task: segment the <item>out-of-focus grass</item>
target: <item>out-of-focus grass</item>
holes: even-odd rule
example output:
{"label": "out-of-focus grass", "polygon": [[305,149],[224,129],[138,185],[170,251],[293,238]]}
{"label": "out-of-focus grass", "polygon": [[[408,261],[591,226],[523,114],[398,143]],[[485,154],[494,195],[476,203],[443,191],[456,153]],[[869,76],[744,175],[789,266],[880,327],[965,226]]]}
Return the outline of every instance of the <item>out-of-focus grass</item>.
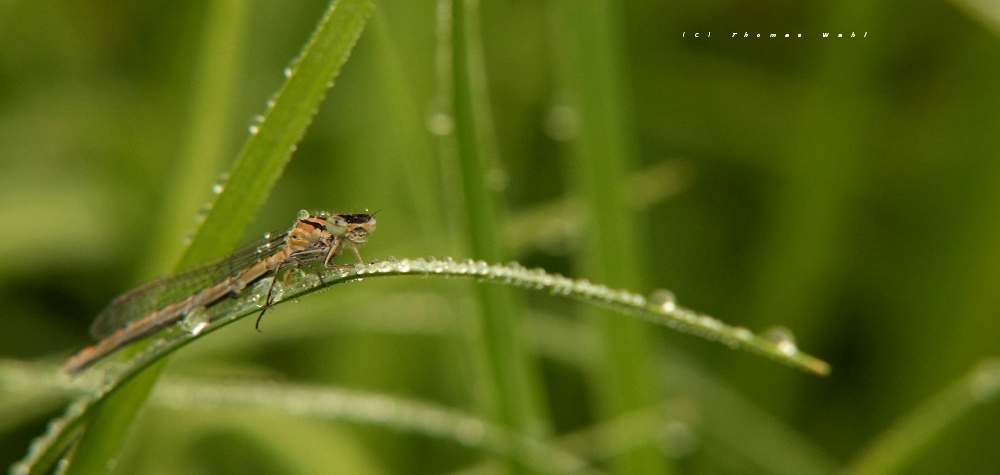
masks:
{"label": "out-of-focus grass", "polygon": [[[574,100],[565,106],[576,115],[578,129],[568,152],[567,167],[571,194],[583,203],[580,216],[587,232],[582,235],[583,247],[574,260],[580,272],[590,278],[615,286],[635,289],[644,279],[645,268],[640,265],[645,252],[639,237],[639,220],[634,209],[629,206],[627,178],[637,163],[634,129],[631,123],[631,97],[625,86],[628,68],[622,59],[623,49],[619,6],[615,1],[569,2],[556,3],[558,12],[553,22],[553,36],[559,40],[559,54],[562,58],[562,83]],[[592,317],[601,335],[600,359],[606,360],[593,383],[599,413],[603,419],[612,419],[643,411],[660,398],[653,385],[649,329],[638,322],[622,322],[608,312],[600,312]],[[671,467],[652,443],[619,454],[612,462],[616,474],[659,474],[672,472]]]}
{"label": "out-of-focus grass", "polygon": [[[664,447],[682,473],[740,473],[769,459],[733,441],[745,430],[763,446],[801,456],[817,445],[827,452],[811,460],[852,460],[883,432],[914,407],[961,377],[973,363],[996,354],[1000,241],[996,125],[1000,121],[998,41],[989,18],[944,2],[771,4],[629,2],[622,5],[623,88],[636,100],[629,114],[639,171],[668,160],[685,165],[680,192],[636,209],[643,273],[633,292],[669,286],[684,304],[757,331],[780,323],[795,330],[802,348],[829,359],[835,371],[823,380],[717,345],[654,330],[651,340],[696,361],[713,384],[723,382],[768,420],[746,418],[670,376],[670,367],[647,355],[643,363],[667,373],[663,390],[684,416],[662,422]],[[0,313],[4,315],[0,351],[5,357],[57,359],[86,344],[85,328],[101,306],[132,283],[167,204],[166,182],[189,122],[201,27],[209,10],[198,2],[124,4],[39,1],[0,3]],[[435,87],[435,4],[391,1],[379,4],[379,19],[369,28],[250,233],[279,228],[300,208],[379,212],[380,227],[363,253],[368,258],[439,253],[464,257],[454,233],[463,227],[455,197],[458,170],[430,161],[439,151],[426,128],[440,110]],[[208,377],[237,374],[348,387],[423,399],[475,413],[478,406],[469,389],[478,376],[469,350],[479,344],[461,324],[440,315],[462,316],[470,302],[466,283],[427,281],[340,286],[269,314],[260,338],[243,322],[192,345],[173,369]],[[562,58],[554,39],[551,3],[482,3],[484,59],[502,172],[492,175],[503,197],[502,211],[516,217],[524,210],[557,210],[516,219],[518,260],[568,275],[592,229],[575,215],[569,172],[580,164],[561,160],[560,149],[574,145],[575,96],[557,79]],[[372,472],[441,473],[477,465],[476,451],[379,428],[290,422],[285,418],[228,415],[170,432],[159,408],[129,438],[118,472],[156,466],[183,473],[193,466],[221,472],[249,459],[272,474],[335,465],[322,449],[296,451],[276,434],[298,433],[313,447],[338,446],[337,459]],[[323,2],[249,3],[241,72],[225,143],[239,144],[323,11]],[[921,473],[967,473],[1000,466],[994,433],[1000,410],[989,403],[944,431],[936,422],[931,444],[896,451],[890,466],[919,464]],[[542,377],[555,436],[593,433],[599,396],[589,369],[540,351]],[[52,414],[26,416],[0,434],[0,460],[16,461]],[[528,308],[578,321],[575,307],[543,296],[528,295]],[[769,43],[728,38],[733,31],[804,33],[803,41]],[[821,40],[823,30],[869,32],[865,39]],[[596,356],[598,343],[585,339],[572,350]],[[710,31],[712,40],[681,38],[681,31]],[[342,314],[365,325],[324,322]],[[792,438],[752,427],[786,427]],[[383,301],[388,296],[415,296],[401,305]],[[235,145],[224,145],[222,155],[236,156]]]}

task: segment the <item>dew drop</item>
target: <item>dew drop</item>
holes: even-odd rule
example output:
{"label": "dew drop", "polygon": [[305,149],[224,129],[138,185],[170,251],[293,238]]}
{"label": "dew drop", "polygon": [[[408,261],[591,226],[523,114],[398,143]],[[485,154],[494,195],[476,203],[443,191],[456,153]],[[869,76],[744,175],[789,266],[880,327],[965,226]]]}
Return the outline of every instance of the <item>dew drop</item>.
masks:
{"label": "dew drop", "polygon": [[430,132],[435,135],[444,136],[451,134],[454,129],[454,120],[449,114],[442,112],[438,112],[432,114],[428,120],[428,124],[427,125]]}
{"label": "dew drop", "polygon": [[485,275],[489,273],[489,264],[484,260],[479,260],[475,262],[475,272],[480,275]]}
{"label": "dew drop", "polygon": [[273,277],[268,277],[260,280],[251,288],[251,300],[258,306],[262,306],[266,304],[267,295],[271,288],[271,286],[274,281]]}
{"label": "dew drop", "polygon": [[200,334],[209,324],[209,319],[206,311],[204,307],[200,307],[186,316],[183,320],[181,326],[184,331],[193,336]]}
{"label": "dew drop", "polygon": [[695,451],[697,447],[697,438],[694,432],[688,424],[680,421],[671,421],[662,430],[660,437],[660,448],[663,453],[669,457],[676,459],[682,459],[691,456]]}
{"label": "dew drop", "polygon": [[481,421],[469,418],[460,421],[455,429],[457,438],[460,443],[466,446],[476,446],[480,444],[485,434],[485,428]]}
{"label": "dew drop", "polygon": [[303,284],[307,287],[312,288],[321,284],[320,277],[313,273],[304,273],[301,279]]}
{"label": "dew drop", "polygon": [[676,298],[674,293],[665,289],[656,289],[647,298],[648,302],[656,306],[664,312],[669,313],[676,311]]}
{"label": "dew drop", "polygon": [[264,305],[268,305],[282,300],[285,294],[285,286],[279,282],[269,288],[270,296],[270,302],[267,301],[267,293],[265,292],[263,296],[264,300]]}
{"label": "dew drop", "polygon": [[579,135],[580,125],[580,119],[578,111],[569,104],[557,104],[550,109],[545,121],[545,131],[553,140],[565,142],[573,140]]}
{"label": "dew drop", "polygon": [[255,135],[259,133],[259,127],[256,125],[250,125],[248,128],[249,132],[253,135]]}
{"label": "dew drop", "polygon": [[698,317],[699,324],[704,327],[717,331],[723,329],[725,325],[719,320],[708,316],[702,316]]}
{"label": "dew drop", "polygon": [[293,70],[290,68],[286,67],[283,72],[285,77],[287,78],[291,78],[293,74]]}
{"label": "dew drop", "polygon": [[744,327],[735,327],[733,330],[733,336],[739,340],[744,341],[748,341],[753,338],[753,333],[748,329]]}
{"label": "dew drop", "polygon": [[485,181],[486,185],[491,189],[495,191],[503,191],[507,188],[509,181],[509,177],[507,173],[503,168],[495,167],[486,172]]}
{"label": "dew drop", "polygon": [[766,330],[764,335],[766,339],[774,343],[778,352],[787,356],[794,356],[798,351],[795,341],[794,334],[788,328],[781,326],[775,326]]}
{"label": "dew drop", "polygon": [[428,264],[426,260],[422,258],[418,258],[413,260],[411,266],[413,271],[421,272],[426,270]]}

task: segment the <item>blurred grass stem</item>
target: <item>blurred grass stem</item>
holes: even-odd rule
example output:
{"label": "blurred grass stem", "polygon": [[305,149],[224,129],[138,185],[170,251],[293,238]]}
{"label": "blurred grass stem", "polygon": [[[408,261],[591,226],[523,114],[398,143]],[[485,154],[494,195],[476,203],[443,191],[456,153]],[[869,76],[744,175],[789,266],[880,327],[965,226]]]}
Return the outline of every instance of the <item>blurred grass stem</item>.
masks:
{"label": "blurred grass stem", "polygon": [[[468,244],[473,258],[501,261],[509,257],[503,241],[505,218],[502,213],[495,178],[499,172],[498,153],[493,134],[478,19],[479,12],[476,0],[453,0],[450,4],[450,77],[441,78],[449,81],[448,93],[452,109],[455,142]],[[528,353],[524,335],[523,313],[508,289],[495,286],[476,286],[482,319],[480,338],[485,347],[486,394],[484,403],[493,422],[510,428],[528,438],[543,438],[548,431],[538,371]]]}
{"label": "blurred grass stem", "polygon": [[[623,79],[624,63],[619,56],[621,47],[616,3],[605,0],[557,1],[556,22],[565,22],[565,28],[552,28],[556,32],[565,32],[557,41],[562,57],[564,81],[570,89],[580,117],[580,133],[571,147],[570,184],[584,205],[585,241],[576,262],[584,276],[618,287],[635,289],[643,282],[637,222],[630,209],[628,196],[623,186],[634,163],[633,138],[629,136],[629,107]],[[597,312],[594,323],[599,328],[602,366],[594,385],[597,389],[600,411],[606,419],[618,418],[651,407],[657,399],[652,383],[648,330],[638,321],[622,321],[608,312]],[[617,474],[669,474],[667,462],[652,444],[622,453],[611,464]]]}

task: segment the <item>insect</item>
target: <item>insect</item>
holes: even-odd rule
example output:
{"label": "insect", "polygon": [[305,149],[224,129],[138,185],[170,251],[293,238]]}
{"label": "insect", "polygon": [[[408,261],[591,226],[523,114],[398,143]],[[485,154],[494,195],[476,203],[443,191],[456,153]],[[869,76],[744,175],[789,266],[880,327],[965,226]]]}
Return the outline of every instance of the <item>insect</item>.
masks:
{"label": "insect", "polygon": [[[175,323],[197,309],[208,307],[230,297],[236,297],[249,285],[268,275],[277,274],[283,269],[321,261],[324,268],[338,267],[333,262],[346,248],[350,249],[358,263],[363,263],[358,247],[376,227],[375,217],[367,214],[345,214],[311,213],[302,210],[293,226],[287,231],[267,234],[229,254],[151,281],[115,298],[97,317],[91,327],[91,333],[97,343],[82,350],[69,358],[63,365],[64,372],[75,376],[106,355]],[[261,316],[271,303],[271,293],[269,289]]]}

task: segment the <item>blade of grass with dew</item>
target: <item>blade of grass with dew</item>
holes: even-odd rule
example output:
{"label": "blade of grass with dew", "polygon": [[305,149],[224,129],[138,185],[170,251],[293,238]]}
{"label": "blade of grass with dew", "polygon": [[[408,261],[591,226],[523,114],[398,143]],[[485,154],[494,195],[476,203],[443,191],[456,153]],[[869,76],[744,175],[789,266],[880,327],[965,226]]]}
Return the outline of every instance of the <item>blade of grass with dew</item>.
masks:
{"label": "blade of grass with dew", "polygon": [[554,446],[537,440],[524,438],[518,433],[482,420],[469,414],[433,403],[390,395],[328,386],[301,385],[275,382],[246,380],[223,382],[189,378],[164,378],[162,385],[157,388],[152,400],[159,405],[180,410],[186,410],[195,407],[202,411],[230,411],[234,409],[262,410],[296,416],[382,427],[399,432],[452,441],[466,447],[484,450],[505,457],[512,458],[543,473],[578,473],[587,469],[587,465],[577,457]]}
{"label": "blade of grass with dew", "polygon": [[[321,101],[349,56],[374,7],[374,0],[340,0],[331,3],[314,33],[293,65],[285,71],[287,78],[260,123],[251,127],[252,133],[231,170],[223,191],[214,202],[189,249],[180,263],[182,267],[229,250],[235,246],[276,182],[315,114]],[[231,188],[236,189],[239,193],[224,193]]]}
{"label": "blade of grass with dew", "polygon": [[[574,280],[539,269],[527,269],[517,263],[491,265],[483,261],[423,258],[397,260],[390,257],[385,261],[347,268],[317,269],[319,275],[308,274],[308,278],[293,278],[287,283],[275,282],[273,306],[340,283],[400,275],[474,278],[478,280],[537,290],[547,290],[553,295],[581,301],[724,344],[729,347],[763,355],[800,369],[822,375],[829,372],[828,364],[782,342],[775,342],[766,335],[755,335],[745,328],[729,326],[716,319],[673,304],[665,305],[655,299],[650,301],[638,294],[591,283],[585,279]],[[235,299],[229,299],[207,308],[199,314],[198,332],[188,331],[183,324],[171,326],[158,333],[157,343],[141,353],[123,354],[129,358],[109,359],[96,363],[95,367],[110,367],[93,385],[103,394],[111,391],[150,364],[192,341],[246,316],[259,313],[261,300],[272,284],[265,279]]]}
{"label": "blade of grass with dew", "polygon": [[[261,124],[245,145],[229,174],[229,179],[179,263],[178,268],[224,253],[235,246],[283,170],[297,141],[302,137],[326,90],[348,57],[374,6],[373,0],[342,0],[331,4],[291,71]],[[105,473],[118,451],[130,425],[163,367],[165,360],[150,360],[141,376],[100,396],[97,401],[68,411],[58,426],[63,430],[48,434],[34,442],[27,458],[15,466],[14,473],[41,473],[47,470],[48,464],[38,465],[37,461],[54,462],[67,442],[69,433],[78,429],[85,424],[87,428],[65,473],[73,475]]]}
{"label": "blade of grass with dew", "polygon": [[[443,79],[448,81],[454,122],[454,137],[456,144],[468,244],[473,256],[480,259],[501,260],[508,256],[502,239],[504,222],[495,185],[490,184],[490,176],[499,173],[496,144],[493,135],[480,33],[477,3],[470,0],[455,0],[450,3],[451,61],[450,76]],[[544,406],[539,371],[527,350],[520,306],[507,289],[481,286],[477,290],[482,321],[480,327],[481,340],[485,346],[488,405],[492,420],[532,438],[540,438],[549,432],[548,416],[542,411]]]}
{"label": "blade of grass with dew", "polygon": [[[529,270],[517,264],[501,265],[490,265],[485,262],[439,260],[433,259],[388,259],[382,262],[354,266],[353,271],[341,268],[320,271],[324,277],[308,282],[304,280],[281,286],[281,298],[277,303],[293,300],[323,288],[345,282],[404,275],[418,276],[463,277],[550,292],[554,295],[571,298],[633,316],[722,343],[732,348],[740,348],[774,358],[787,364],[823,375],[829,370],[826,364],[799,351],[792,352],[764,336],[756,335],[743,328],[729,326],[713,318],[673,305],[665,306],[625,290],[616,290],[581,279],[577,280],[546,273],[540,269]],[[185,344],[245,316],[255,314],[259,311],[257,296],[250,294],[263,293],[262,289],[217,305],[206,311],[207,326],[197,336],[173,326],[168,329],[155,350],[133,356],[133,360],[122,362],[122,381]],[[514,431],[524,438],[522,431]]]}
{"label": "blade of grass with dew", "polygon": [[[644,434],[630,433],[602,434],[601,426],[622,427],[620,418],[562,436],[557,440],[560,446],[574,453],[587,453],[589,461],[602,461],[618,455],[609,444],[601,445],[604,440],[616,441],[620,451],[664,441],[662,428],[669,423],[680,423],[678,434],[682,445],[669,450],[681,459],[697,446],[700,453],[707,445],[719,445],[722,450],[709,451],[729,455],[738,454],[741,463],[751,462],[765,473],[795,475],[827,475],[842,472],[839,464],[814,443],[779,419],[765,411],[692,361],[664,345],[656,345],[656,366],[660,384],[668,387],[672,394],[652,408],[634,414],[648,413],[656,418],[657,424],[642,424],[631,426],[646,430]],[[586,349],[597,346],[598,336],[593,326],[540,312],[533,312],[530,320],[535,351],[541,355],[591,374],[598,370],[600,363],[595,355]],[[699,442],[692,442],[685,450],[684,429],[689,429]]]}
{"label": "blade of grass with dew", "polygon": [[928,447],[936,439],[942,436],[949,426],[976,407],[991,402],[1000,390],[1000,359],[994,358],[981,362],[967,375],[956,381],[921,404],[909,414],[901,418],[891,427],[885,431],[856,456],[846,473],[857,475],[887,475],[899,473]]}
{"label": "blade of grass with dew", "polygon": [[[181,233],[190,226],[191,219],[206,196],[205,191],[221,167],[224,131],[233,98],[246,18],[246,1],[211,1],[200,55],[190,121],[181,144],[178,161],[166,187],[166,207],[159,221],[145,269],[139,273],[144,277],[154,275],[181,251],[173,244],[181,242]],[[141,408],[164,363],[158,362],[130,387],[110,397],[107,402],[97,404],[89,417],[90,421],[73,456],[74,461],[70,472],[78,471],[78,467],[99,466],[117,453],[121,441],[125,436],[137,411]]]}
{"label": "blade of grass with dew", "polygon": [[[468,448],[485,450],[503,457],[514,458],[545,473],[592,473],[581,458],[554,445],[522,437],[517,433],[482,420],[469,413],[432,402],[386,394],[327,385],[309,385],[267,380],[240,379],[222,380],[215,378],[164,375],[150,394],[149,405],[163,409],[187,412],[195,409],[199,412],[240,413],[243,420],[252,421],[256,419],[246,417],[245,410],[265,412],[278,417],[301,417],[379,427],[432,439],[447,440]],[[66,384],[66,380],[56,377],[56,365],[0,359],[0,389],[5,380],[32,381],[32,387],[18,385],[8,392],[16,396],[30,397],[41,393],[60,398],[84,394],[88,389],[87,385],[76,383]]]}
{"label": "blade of grass with dew", "polygon": [[[431,259],[388,259],[382,262],[356,266],[351,270],[337,268],[320,271],[322,278],[309,282],[303,280],[282,286],[281,297],[275,304],[294,300],[312,292],[344,282],[367,280],[374,277],[415,276],[462,277],[550,292],[554,295],[574,299],[599,306],[721,343],[735,349],[742,349],[770,357],[794,367],[824,375],[829,371],[828,364],[797,350],[792,352],[764,336],[755,335],[745,328],[729,326],[715,319],[672,304],[668,306],[648,301],[641,295],[593,284],[584,279],[575,280],[547,273],[540,269],[529,270],[515,263],[505,265],[490,265],[484,261],[464,260],[460,262]],[[162,332],[165,336],[144,352],[132,353],[129,360],[116,362],[119,369],[114,373],[106,373],[95,393],[80,398],[67,409],[65,416],[52,422],[48,433],[33,443],[26,460],[12,469],[13,474],[43,473],[72,441],[73,437],[105,395],[114,393],[139,373],[141,378],[151,373],[148,369],[173,351],[190,342],[248,315],[259,313],[258,292],[247,292],[238,298],[227,300],[206,310],[207,326],[197,335],[172,326]],[[148,391],[152,381],[139,388]],[[107,417],[120,417],[117,413]]]}
{"label": "blade of grass with dew", "polygon": [[[609,0],[558,1],[558,18],[566,23],[565,34],[560,40],[563,68],[562,74],[578,105],[581,128],[572,149],[570,164],[570,182],[584,205],[587,232],[583,250],[576,260],[584,275],[624,288],[636,288],[640,283],[641,261],[636,217],[632,216],[624,183],[632,166],[634,147],[629,136],[628,111],[621,74],[624,65],[618,53],[620,49],[616,4]],[[602,356],[605,360],[595,382],[600,410],[605,418],[617,418],[648,408],[658,400],[652,382],[651,354],[648,331],[639,322],[619,320],[604,311],[594,316],[601,335]],[[621,454],[612,463],[617,474],[661,474],[669,472],[670,466],[652,443]]]}

